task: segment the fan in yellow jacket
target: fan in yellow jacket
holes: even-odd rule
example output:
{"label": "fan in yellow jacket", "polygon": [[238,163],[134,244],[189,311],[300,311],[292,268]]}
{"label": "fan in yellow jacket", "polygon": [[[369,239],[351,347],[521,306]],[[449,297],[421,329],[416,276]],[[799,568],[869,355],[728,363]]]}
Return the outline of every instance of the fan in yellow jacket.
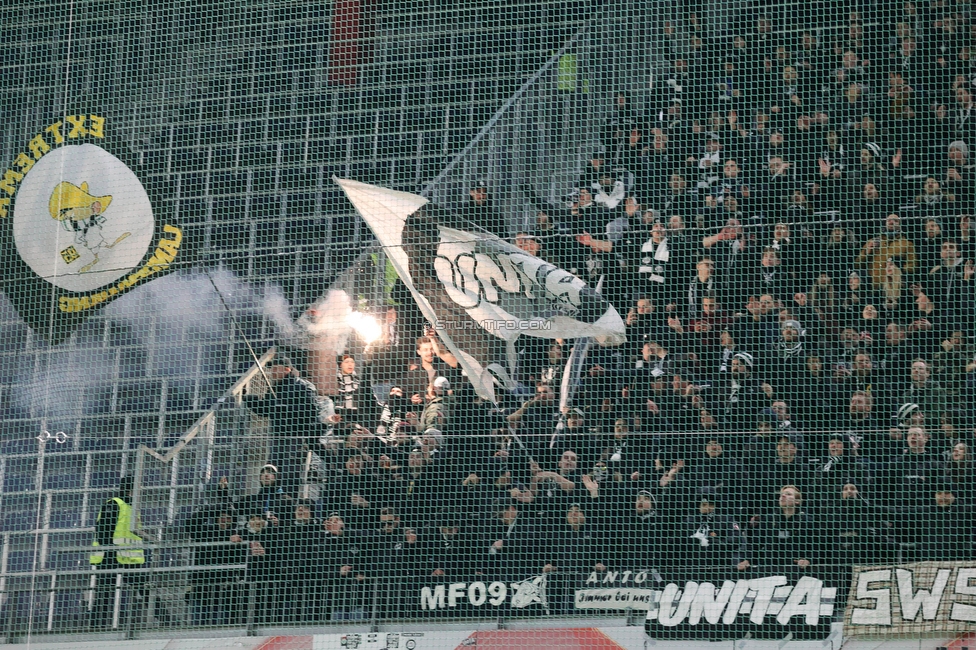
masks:
{"label": "fan in yellow jacket", "polygon": [[885,281],[887,264],[889,259],[894,261],[901,269],[904,274],[910,275],[915,272],[917,265],[917,258],[914,244],[902,234],[900,217],[895,214],[889,214],[885,220],[884,227],[880,235],[873,238],[866,242],[856,260],[856,264],[860,267],[868,267],[874,290],[880,290]]}

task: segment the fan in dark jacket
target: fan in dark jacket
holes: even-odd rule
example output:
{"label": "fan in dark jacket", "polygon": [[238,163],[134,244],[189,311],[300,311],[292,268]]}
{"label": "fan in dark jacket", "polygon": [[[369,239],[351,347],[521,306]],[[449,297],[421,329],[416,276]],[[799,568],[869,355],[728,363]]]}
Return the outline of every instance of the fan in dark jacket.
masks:
{"label": "fan in dark jacket", "polygon": [[588,575],[595,571],[606,572],[605,555],[607,551],[602,532],[595,522],[587,518],[583,508],[585,504],[573,504],[569,508],[561,522],[553,528],[545,543],[545,549],[542,554],[543,571],[549,575],[549,608],[555,613],[570,613],[573,608],[574,587],[584,584]]}
{"label": "fan in dark jacket", "polygon": [[856,484],[850,482],[824,495],[822,500],[825,525],[823,544],[823,562],[827,574],[839,584],[849,584],[851,566],[856,565],[868,565],[885,561],[888,546],[882,525],[883,512],[863,499]]}
{"label": "fan in dark jacket", "polygon": [[615,510],[615,515],[607,522],[613,524],[608,530],[608,542],[607,565],[610,570],[634,571],[657,568],[668,548],[662,542],[666,537],[666,520],[658,511],[657,498],[652,490],[645,489],[623,488]]}
{"label": "fan in dark jacket", "polygon": [[236,604],[234,596],[236,588],[235,584],[240,578],[239,570],[220,569],[221,565],[245,564],[246,558],[241,547],[230,542],[234,531],[234,511],[232,507],[225,506],[214,508],[204,508],[193,514],[187,522],[185,529],[191,542],[202,544],[224,544],[220,546],[202,546],[194,549],[194,564],[199,567],[216,567],[194,571],[190,578],[191,586],[190,598],[194,625],[215,625],[230,624]]}
{"label": "fan in dark jacket", "polygon": [[718,585],[724,580],[732,578],[735,571],[735,565],[745,557],[745,538],[739,525],[733,516],[721,509],[721,501],[712,493],[704,492],[700,498],[696,513],[684,516],[673,537],[674,557],[677,561],[668,574],[668,579],[682,584],[685,580],[708,581]]}
{"label": "fan in dark jacket", "polygon": [[529,514],[523,505],[514,501],[504,501],[497,505],[494,525],[489,531],[476,557],[479,563],[487,568],[484,572],[489,579],[510,582],[519,581],[541,573],[543,567],[539,556],[542,549],[539,540],[539,532]]}
{"label": "fan in dark jacket", "polygon": [[322,613],[323,588],[321,574],[309,572],[309,560],[319,554],[323,545],[323,530],[312,514],[313,502],[306,500],[298,500],[294,508],[294,516],[290,524],[281,530],[282,557],[280,574],[283,582],[282,599],[286,605],[283,609],[284,622],[315,622]]}
{"label": "fan in dark jacket", "polygon": [[285,524],[290,518],[292,498],[284,493],[278,482],[278,471],[274,465],[268,464],[261,468],[259,475],[260,488],[256,494],[248,495],[240,499],[236,505],[237,511],[246,517],[250,513],[259,511],[269,524],[276,527]]}
{"label": "fan in dark jacket", "polygon": [[319,398],[314,385],[299,376],[298,371],[286,364],[272,367],[266,372],[272,386],[264,396],[248,395],[243,396],[243,404],[256,415],[269,419],[273,437],[268,461],[279,469],[279,486],[288,495],[297,496],[305,459],[304,448],[308,440],[317,440],[328,433],[328,429],[319,419]]}
{"label": "fan in dark jacket", "polygon": [[280,534],[269,523],[261,511],[245,512],[248,524],[231,537],[231,541],[245,545],[246,561],[245,579],[253,589],[255,612],[255,621],[267,624],[279,623],[282,619],[282,602],[281,595],[284,584],[281,572],[282,547]]}
{"label": "fan in dark jacket", "polygon": [[779,492],[778,507],[751,520],[748,530],[748,542],[744,557],[737,565],[737,569],[747,575],[785,574],[794,581],[807,574],[815,560],[816,543],[819,538],[813,518],[802,508],[803,500],[801,491],[792,485],[785,485]]}
{"label": "fan in dark jacket", "polygon": [[441,513],[436,519],[434,527],[426,533],[425,541],[428,555],[427,567],[424,571],[425,575],[447,583],[475,581],[479,564],[475,558],[483,545],[478,535],[477,526],[472,525],[476,516],[474,513],[469,514],[467,519],[451,511]]}
{"label": "fan in dark jacket", "polygon": [[848,448],[849,443],[845,436],[838,434],[834,434],[829,437],[827,448],[827,454],[821,457],[809,459],[816,486],[818,503],[826,503],[835,499],[845,485],[852,484],[859,486],[864,486],[870,482],[871,474],[871,466],[863,459],[859,458]]}
{"label": "fan in dark jacket", "polygon": [[691,454],[684,470],[685,505],[692,508],[698,507],[698,500],[701,495],[710,495],[714,498],[723,499],[729,512],[741,505],[737,501],[740,490],[746,483],[748,479],[745,469],[726,453],[725,446],[717,436],[708,436],[704,441],[704,450]]}
{"label": "fan in dark jacket", "polygon": [[923,502],[914,506],[891,508],[890,521],[896,544],[893,559],[900,563],[931,560],[950,561],[971,558],[973,554],[972,543],[973,516],[970,507],[957,503],[955,496],[946,484],[935,483],[927,493],[929,497]]}
{"label": "fan in dark jacket", "polygon": [[323,619],[330,610],[343,609],[353,609],[366,602],[372,592],[366,581],[366,567],[369,561],[367,554],[368,538],[347,531],[345,522],[338,511],[332,511],[323,522],[319,547],[313,555],[306,559],[307,569],[320,578],[323,590],[320,605]]}

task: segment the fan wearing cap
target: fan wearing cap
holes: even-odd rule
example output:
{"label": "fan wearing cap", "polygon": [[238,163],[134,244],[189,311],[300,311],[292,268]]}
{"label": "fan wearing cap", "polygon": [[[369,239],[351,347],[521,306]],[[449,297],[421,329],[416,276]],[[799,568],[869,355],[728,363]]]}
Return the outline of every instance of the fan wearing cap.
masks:
{"label": "fan wearing cap", "polygon": [[248,495],[240,499],[236,504],[236,508],[242,515],[247,516],[253,512],[260,512],[270,526],[277,526],[286,524],[290,522],[289,512],[293,509],[292,502],[294,498],[285,493],[279,481],[279,470],[274,464],[266,464],[260,470],[258,476],[259,489],[257,493]]}
{"label": "fan wearing cap", "polygon": [[386,507],[379,510],[378,515],[374,520],[372,532],[364,534],[362,540],[364,552],[363,570],[368,577],[387,579],[393,578],[402,580],[420,575],[426,567],[426,545],[421,537],[419,529],[401,521],[400,512],[392,507]]}
{"label": "fan wearing cap", "polygon": [[590,419],[598,419],[598,415],[594,414],[591,418],[581,407],[572,407],[566,417],[566,425],[562,432],[561,436],[557,438],[551,451],[560,455],[552,460],[559,462],[564,451],[571,450],[578,461],[579,466],[585,469],[592,468],[600,458],[602,450],[603,438],[600,427],[592,423]]}
{"label": "fan wearing cap", "polygon": [[[131,505],[134,480],[131,475],[120,478],[117,494],[103,502],[95,522],[95,535],[92,541],[92,552],[89,557],[90,566],[100,571],[96,581],[95,602],[91,611],[90,626],[96,628],[107,626],[111,620],[114,589],[117,574],[120,570],[141,568],[145,563],[145,551],[138,546],[143,540],[144,534],[134,532],[139,528],[139,523]],[[137,586],[145,581],[143,575],[122,573],[124,584]],[[143,598],[140,591],[139,602]]]}
{"label": "fan wearing cap", "polygon": [[663,543],[666,533],[666,520],[662,513],[658,511],[658,498],[654,489],[634,488],[632,482],[628,482],[619,492],[617,504],[607,518],[608,530],[609,551],[605,562],[609,570],[630,570],[657,567],[663,555],[668,552],[668,546]]}
{"label": "fan wearing cap", "polygon": [[882,229],[879,235],[871,238],[863,246],[855,262],[858,267],[867,268],[871,279],[873,288],[878,291],[882,290],[886,277],[886,271],[889,258],[897,261],[903,273],[913,274],[917,267],[917,258],[914,243],[902,233],[900,216],[892,213],[885,218]]}
{"label": "fan wearing cap", "polygon": [[446,509],[437,514],[425,536],[429,551],[429,562],[424,573],[429,576],[445,583],[476,581],[476,570],[479,566],[477,556],[479,549],[477,534],[481,524],[477,513],[470,512],[463,516],[452,509]]}
{"label": "fan wearing cap", "polygon": [[585,502],[573,502],[559,513],[555,525],[549,527],[543,543],[545,548],[542,554],[543,571],[549,574],[549,599],[551,612],[566,614],[573,612],[573,587],[579,576],[606,570],[606,558],[607,548],[604,528],[593,514],[587,514],[592,505]]}
{"label": "fan wearing cap", "polygon": [[461,210],[461,215],[466,219],[497,236],[506,239],[510,234],[506,221],[496,209],[491,198],[488,182],[482,178],[473,183],[468,192],[468,198]]}
{"label": "fan wearing cap", "polygon": [[722,425],[728,431],[747,431],[754,426],[756,416],[761,409],[769,405],[772,394],[772,388],[768,383],[762,382],[754,376],[755,359],[751,354],[744,352],[737,352],[732,357],[727,375],[718,379],[713,396]]}
{"label": "fan wearing cap", "polygon": [[589,164],[582,171],[576,186],[579,187],[588,187],[593,183],[598,182],[602,174],[604,174],[608,167],[605,153],[602,149],[592,152],[589,160]]}
{"label": "fan wearing cap", "polygon": [[499,580],[519,580],[542,571],[543,567],[541,557],[543,549],[539,543],[540,531],[526,506],[512,499],[500,499],[495,503],[493,523],[488,526],[487,533],[481,546],[479,562],[488,578]]}
{"label": "fan wearing cap", "polygon": [[419,420],[418,428],[422,431],[432,428],[444,429],[450,421],[453,400],[450,381],[445,377],[439,376],[432,381],[428,388],[425,405]]}
{"label": "fan wearing cap", "polygon": [[279,527],[270,525],[266,515],[252,503],[245,508],[238,511],[244,514],[246,523],[231,537],[231,541],[244,545],[246,557],[245,581],[255,584],[255,621],[265,624],[273,624],[283,622],[283,603],[281,597],[282,582],[281,565],[283,547]]}
{"label": "fan wearing cap", "polygon": [[315,502],[309,499],[299,499],[293,502],[293,515],[289,524],[279,528],[281,545],[280,578],[283,583],[279,586],[283,601],[293,606],[284,608],[283,615],[285,622],[313,622],[321,611],[322,586],[319,574],[308,572],[308,560],[320,552],[323,542],[323,531],[320,524],[314,516]]}
{"label": "fan wearing cap", "polygon": [[673,565],[667,576],[680,584],[687,580],[718,583],[730,578],[736,564],[743,559],[745,548],[745,538],[739,525],[723,506],[721,499],[711,490],[703,489],[698,496],[694,514],[684,515],[671,542],[675,551],[668,556]]}
{"label": "fan wearing cap", "polygon": [[862,144],[859,153],[858,164],[848,166],[848,177],[853,187],[862,187],[869,182],[879,188],[884,188],[891,175],[884,159],[884,153],[879,143],[869,141]]}
{"label": "fan wearing cap", "polygon": [[627,136],[629,127],[638,121],[638,116],[627,93],[621,90],[616,92],[613,108],[606,120],[601,136],[601,141],[605,149],[614,152],[623,147]]}
{"label": "fan wearing cap", "polygon": [[[616,157],[617,174],[623,183],[625,190],[636,188],[642,191],[646,195],[652,192],[655,183],[659,178],[654,167],[648,137],[649,133],[640,123],[635,123],[628,126],[625,140]],[[666,159],[666,147],[667,135],[658,136],[658,142],[664,145]],[[663,133],[659,128],[653,131],[659,134]],[[669,170],[672,165],[665,167]]]}
{"label": "fan wearing cap", "polygon": [[344,518],[338,510],[330,511],[322,522],[321,546],[313,556],[312,570],[335,585],[338,579],[353,580],[359,583],[365,581],[364,565],[365,539],[347,531]]}
{"label": "fan wearing cap", "polygon": [[273,391],[269,390],[264,395],[248,394],[243,396],[243,404],[254,414],[268,419],[272,436],[269,452],[269,462],[275,466],[277,475],[276,485],[285,495],[297,496],[305,459],[304,447],[307,441],[317,441],[329,432],[328,426],[320,420],[320,400],[314,385],[300,376],[299,372],[286,357],[266,371]]}

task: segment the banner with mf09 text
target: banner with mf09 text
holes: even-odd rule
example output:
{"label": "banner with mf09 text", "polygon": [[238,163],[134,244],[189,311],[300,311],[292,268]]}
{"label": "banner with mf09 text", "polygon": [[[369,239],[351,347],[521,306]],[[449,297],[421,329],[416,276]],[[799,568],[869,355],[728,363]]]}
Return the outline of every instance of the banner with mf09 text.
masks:
{"label": "banner with mf09 text", "polygon": [[886,566],[855,566],[852,576],[852,583],[845,614],[845,633],[850,635],[909,634],[973,631],[976,627],[976,562],[926,562]]}

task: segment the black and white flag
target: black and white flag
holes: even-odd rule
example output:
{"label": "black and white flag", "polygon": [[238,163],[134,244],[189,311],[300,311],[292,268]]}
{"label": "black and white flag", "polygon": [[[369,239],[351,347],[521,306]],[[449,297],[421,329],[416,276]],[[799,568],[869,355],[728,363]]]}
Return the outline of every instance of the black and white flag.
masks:
{"label": "black and white flag", "polygon": [[615,308],[580,278],[522,250],[428,202],[424,197],[343,179],[334,179],[373,231],[389,259],[426,318],[433,323],[440,339],[456,358],[480,397],[495,403],[495,383],[506,389],[514,388],[515,340],[521,335],[553,339],[593,338],[602,345],[619,345],[625,341],[625,326]]}

